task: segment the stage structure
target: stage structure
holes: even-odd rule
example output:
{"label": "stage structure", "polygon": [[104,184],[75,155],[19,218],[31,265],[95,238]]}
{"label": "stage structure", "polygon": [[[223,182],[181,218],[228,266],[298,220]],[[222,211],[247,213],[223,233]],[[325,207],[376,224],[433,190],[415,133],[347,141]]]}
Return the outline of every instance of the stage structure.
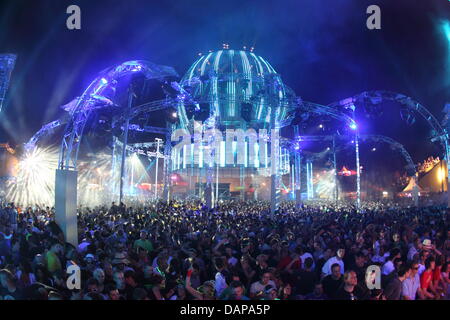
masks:
{"label": "stage structure", "polygon": [[[374,116],[378,116],[381,111],[382,102],[387,101],[397,102],[400,107],[400,117],[409,125],[415,124],[415,114],[420,115],[426,122],[432,131],[431,142],[439,142],[442,148],[444,156],[447,162],[450,160],[450,155],[449,138],[447,129],[442,127],[440,123],[426,107],[414,99],[403,94],[389,91],[379,90],[374,91],[367,91],[331,104],[327,106],[337,110],[341,110],[345,111],[351,109],[354,116],[358,105],[363,107],[361,111]],[[447,194],[447,206],[450,207],[450,191]],[[447,185],[450,185],[450,174],[447,180]]]}
{"label": "stage structure", "polygon": [[[359,135],[359,141],[368,141],[384,143],[388,144],[392,150],[398,151],[405,161],[406,163],[405,169],[406,169],[407,176],[414,178],[415,184],[413,191],[413,197],[414,205],[418,206],[419,195],[418,184],[418,174],[412,157],[402,144],[389,137],[381,135]],[[336,153],[340,147],[336,148],[336,142],[342,142],[355,141],[354,136],[336,135],[303,135],[298,137],[298,142],[328,142],[332,144],[332,148],[329,149],[333,154],[334,183],[335,183],[334,197],[337,202],[338,199],[337,167],[336,157]],[[308,180],[307,184],[308,196],[309,200],[313,198],[312,168],[312,164],[317,156],[308,156],[307,159],[307,168],[306,166]],[[299,188],[301,188],[300,184]]]}
{"label": "stage structure", "polygon": [[[383,97],[396,100],[423,115],[436,130],[438,139],[446,145],[445,132],[427,110],[406,96],[381,92],[366,93],[326,106],[302,100],[282,81],[281,77],[266,60],[250,51],[225,49],[199,56],[181,79],[173,68],[142,61],[129,61],[103,71],[80,96],[63,107],[66,112],[62,117],[43,126],[26,144],[27,149],[35,148],[39,140],[64,126],[59,159],[56,183],[57,219],[66,219],[69,215],[66,211],[76,207],[76,197],[64,197],[68,190],[77,190],[70,185],[76,180],[77,162],[80,145],[87,122],[106,109],[113,116],[108,125],[114,136],[110,178],[119,184],[111,183],[111,196],[123,201],[125,186],[136,182],[132,173],[131,179],[126,177],[128,158],[136,154],[145,156],[152,161],[147,170],[154,165],[155,180],[152,199],[186,198],[203,200],[211,209],[221,200],[230,199],[270,199],[272,216],[277,210],[286,179],[291,186],[291,192],[297,203],[301,204],[301,154],[298,124],[303,121],[305,115],[312,114],[336,119],[354,140],[357,166],[359,172],[359,143],[360,137],[355,115],[356,106],[361,99],[370,99],[376,105]],[[158,81],[164,92],[164,97],[144,102],[136,85],[142,78],[146,81]],[[165,120],[165,126],[152,126],[134,122],[141,115]],[[129,133],[150,133],[160,135],[155,139],[129,143]],[[289,139],[284,136],[283,129],[293,126],[295,138]],[[307,179],[309,199],[315,194],[310,179]],[[359,179],[357,186],[357,206],[361,205]],[[309,177],[312,178],[312,162],[308,161]],[[119,99],[117,93],[126,90],[125,98]],[[66,225],[66,230],[77,227],[71,223]],[[159,160],[163,161],[163,169],[159,169]],[[157,190],[162,185],[163,190]]]}
{"label": "stage structure", "polygon": [[[172,149],[172,171],[189,182],[183,193],[207,199],[207,204],[213,206],[218,200],[233,197],[252,199],[256,191],[259,195],[264,194],[264,187],[270,186],[270,198],[272,215],[277,210],[280,197],[280,179],[285,175],[294,175],[291,171],[300,165],[299,153],[283,142],[287,140],[280,135],[283,128],[290,126],[293,121],[304,113],[312,113],[341,120],[344,127],[354,129],[355,121],[338,110],[317,104],[303,101],[283,82],[280,76],[265,59],[249,51],[227,49],[209,53],[200,57],[190,68],[180,82],[180,86],[187,92],[196,103],[194,108],[186,111],[186,104],[183,100],[178,106],[179,122],[171,140],[178,142]],[[301,178],[297,174],[293,184],[298,186]],[[291,165],[292,151],[297,164]],[[297,192],[299,201],[301,194]]]}
{"label": "stage structure", "polygon": [[6,97],[6,95],[9,85],[11,74],[14,68],[16,59],[16,55],[12,54],[0,54],[0,113],[3,109],[3,105]]}
{"label": "stage structure", "polygon": [[[62,125],[66,126],[61,146],[59,170],[75,170],[79,147],[87,120],[94,114],[107,108],[116,114],[111,127],[121,129],[122,140],[126,144],[129,131],[152,132],[165,135],[163,177],[164,183],[163,198],[175,195],[171,187],[171,175],[176,174],[189,181],[189,187],[181,196],[188,195],[206,200],[208,206],[213,207],[218,200],[236,196],[242,199],[249,197],[248,191],[253,191],[255,195],[264,195],[264,188],[270,186],[271,213],[276,211],[280,197],[279,178],[299,166],[300,155],[296,150],[279,144],[279,130],[290,125],[292,121],[306,113],[312,113],[341,120],[344,126],[354,130],[355,124],[351,118],[339,111],[322,105],[303,101],[288,88],[267,61],[251,52],[245,51],[222,50],[199,57],[179,83],[165,80],[169,77],[176,77],[175,71],[169,67],[163,67],[141,61],[131,61],[104,71],[91,84],[82,95],[63,107],[68,113],[44,126],[25,144],[28,149],[34,148],[39,140]],[[115,88],[128,76],[142,74],[148,79],[157,78],[164,82],[168,93],[165,99],[134,106],[133,99],[136,94],[130,84],[127,103],[118,104],[115,100]],[[167,124],[166,128],[137,125],[129,122],[139,115],[173,107],[179,120],[178,124]],[[123,197],[126,149],[122,148],[121,156],[116,154],[112,162],[115,168],[120,164],[119,202]],[[290,166],[290,158],[294,150],[297,164]],[[298,174],[293,183],[298,186],[300,178]],[[115,174],[119,170],[111,169]]]}
{"label": "stage structure", "polygon": [[[76,216],[76,196],[66,197],[67,190],[76,190],[76,174],[78,153],[85,126],[90,117],[98,110],[106,108],[116,111],[113,126],[123,127],[122,141],[125,146],[127,145],[128,135],[130,127],[130,120],[143,113],[147,113],[168,108],[177,102],[173,101],[171,97],[137,106],[132,105],[135,94],[133,88],[133,79],[139,75],[148,80],[153,79],[158,80],[163,84],[170,85],[169,78],[177,77],[177,74],[173,68],[157,65],[142,61],[129,61],[115,67],[110,68],[102,72],[89,86],[81,96],[68,105],[66,110],[70,113],[70,118],[67,122],[63,136],[55,185],[56,209],[56,220],[62,226],[67,241],[73,244],[77,244],[77,238],[73,236],[77,227],[69,217]],[[128,85],[128,98],[125,105],[119,105],[114,102],[116,88],[126,82]],[[125,167],[126,147],[122,151],[120,174],[120,202],[122,199]],[[58,123],[48,126],[52,128]]]}
{"label": "stage structure", "polygon": [[[218,200],[232,197],[245,198],[252,198],[250,189],[261,188],[262,184],[270,186],[271,212],[275,212],[278,206],[280,176],[290,173],[289,151],[279,145],[279,130],[288,125],[298,105],[298,99],[292,90],[284,84],[280,76],[265,59],[249,51],[229,50],[221,50],[201,56],[189,69],[180,82],[180,86],[196,101],[195,107],[189,111],[183,101],[178,105],[179,123],[172,137],[172,141],[179,142],[173,147],[171,170],[190,183],[184,191],[193,196],[200,196],[200,190],[204,190],[208,205],[213,206]],[[251,177],[257,177],[258,182]]]}

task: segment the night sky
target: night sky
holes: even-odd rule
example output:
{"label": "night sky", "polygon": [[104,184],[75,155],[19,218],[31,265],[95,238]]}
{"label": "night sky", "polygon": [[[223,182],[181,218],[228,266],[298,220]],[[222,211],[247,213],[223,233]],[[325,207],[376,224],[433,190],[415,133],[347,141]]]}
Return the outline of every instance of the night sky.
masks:
{"label": "night sky", "polygon": [[[84,1],[46,0],[33,1],[15,0],[2,1],[0,5],[0,51],[19,54],[12,78],[8,104],[1,115],[0,142],[25,143],[42,125],[55,119],[62,113],[59,107],[79,95],[100,70],[127,60],[140,59],[174,67],[181,76],[197,58],[199,52],[220,49],[223,43],[228,43],[231,49],[254,46],[255,53],[267,59],[282,76],[286,84],[305,100],[327,104],[367,90],[381,89],[403,93],[416,99],[429,109],[440,121],[443,117],[442,110],[445,103],[450,101],[450,43],[443,31],[443,23],[450,21],[450,0],[370,0],[299,0],[291,1],[233,0],[221,1],[169,0],[161,1],[125,0],[88,0]],[[440,149],[427,140],[428,130],[426,123],[419,118],[413,126],[408,127],[400,120],[399,107],[394,104],[387,104],[382,118],[375,120],[361,120],[361,130],[365,133],[385,134],[403,143],[417,162],[432,154],[438,155]],[[66,7],[72,4],[80,5],[82,13],[82,30],[71,31],[66,28]],[[380,5],[382,12],[382,29],[371,31],[366,28],[366,7],[372,4]]]}

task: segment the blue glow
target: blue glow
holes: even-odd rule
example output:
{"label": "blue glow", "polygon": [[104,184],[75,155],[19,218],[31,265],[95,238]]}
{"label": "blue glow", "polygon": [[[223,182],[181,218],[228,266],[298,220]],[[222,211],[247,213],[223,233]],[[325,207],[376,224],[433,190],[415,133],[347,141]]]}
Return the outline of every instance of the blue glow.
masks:
{"label": "blue glow", "polygon": [[183,148],[183,161],[182,166],[183,164],[183,169],[186,169],[186,161],[187,163],[186,159],[187,149],[187,145],[184,145]]}
{"label": "blue glow", "polygon": [[450,21],[445,21],[443,24],[443,30],[446,37],[449,42],[450,42]]}
{"label": "blue glow", "polygon": [[248,143],[246,142],[244,142],[244,167],[248,167]]}
{"label": "blue glow", "polygon": [[357,129],[357,124],[354,122],[353,122],[349,125],[350,129],[355,130]]}
{"label": "blue glow", "polygon": [[199,168],[203,168],[203,149],[201,146],[199,153]]}
{"label": "blue glow", "polygon": [[100,81],[102,85],[106,85],[108,82],[108,80],[104,78],[103,77]]}
{"label": "blue glow", "polygon": [[225,167],[226,165],[225,143],[226,143],[225,141],[221,141],[220,144],[220,167]]}
{"label": "blue glow", "polygon": [[232,148],[233,160],[235,156],[237,151],[237,143],[236,141],[232,141]]}
{"label": "blue glow", "polygon": [[254,152],[256,156],[255,157],[255,162],[254,164],[256,168],[259,168],[260,164],[259,159],[259,145],[260,144],[256,143],[254,145]]}

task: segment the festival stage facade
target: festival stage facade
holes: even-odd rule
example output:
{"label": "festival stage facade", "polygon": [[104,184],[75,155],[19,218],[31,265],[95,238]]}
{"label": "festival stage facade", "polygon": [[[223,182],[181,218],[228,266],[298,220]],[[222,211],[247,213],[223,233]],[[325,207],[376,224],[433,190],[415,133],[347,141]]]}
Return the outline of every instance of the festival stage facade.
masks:
{"label": "festival stage facade", "polygon": [[[267,60],[249,50],[232,50],[225,46],[222,50],[201,54],[181,78],[173,68],[144,61],[128,61],[100,72],[81,95],[62,107],[66,113],[61,117],[43,126],[24,146],[24,156],[35,160],[26,163],[40,163],[36,148],[47,147],[45,140],[52,135],[61,144],[51,170],[56,173],[56,185],[54,176],[35,192],[39,198],[43,189],[64,202],[59,206],[74,208],[77,204],[88,205],[134,200],[200,199],[212,208],[221,200],[236,199],[270,200],[273,214],[282,199],[296,200],[324,198],[338,201],[343,194],[339,192],[336,152],[340,145],[350,143],[354,157],[350,166],[354,172],[354,198],[358,207],[361,201],[359,145],[367,140],[387,144],[404,158],[407,176],[417,179],[415,165],[406,149],[396,141],[386,136],[361,134],[356,120],[358,115],[374,117],[386,100],[399,104],[401,117],[415,113],[424,118],[434,133],[433,140],[441,145],[445,158],[450,153],[445,137],[446,130],[425,107],[413,99],[402,94],[386,91],[369,91],[326,105],[305,101],[283,82],[281,77]],[[312,116],[335,121],[337,132],[326,135],[306,135],[299,126]],[[315,163],[317,156],[303,151],[303,143],[324,143],[330,144],[332,166],[324,170]],[[20,203],[27,203],[27,197],[15,197],[14,192],[29,184],[29,171],[40,172],[38,165],[33,171],[29,168],[9,194],[11,199],[20,199]],[[57,193],[69,189],[79,191],[73,197]],[[415,204],[418,200],[418,188],[412,191]],[[320,182],[318,170],[327,178]]]}

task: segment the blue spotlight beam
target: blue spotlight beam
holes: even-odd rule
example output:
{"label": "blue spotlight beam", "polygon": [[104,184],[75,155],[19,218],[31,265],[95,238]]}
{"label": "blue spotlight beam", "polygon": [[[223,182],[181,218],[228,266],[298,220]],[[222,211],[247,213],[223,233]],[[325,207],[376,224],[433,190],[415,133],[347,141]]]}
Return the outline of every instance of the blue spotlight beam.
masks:
{"label": "blue spotlight beam", "polygon": [[0,54],[0,112],[1,112],[3,108],[3,104],[5,100],[6,95],[9,85],[11,74],[14,68],[16,59],[17,56],[13,54]]}

